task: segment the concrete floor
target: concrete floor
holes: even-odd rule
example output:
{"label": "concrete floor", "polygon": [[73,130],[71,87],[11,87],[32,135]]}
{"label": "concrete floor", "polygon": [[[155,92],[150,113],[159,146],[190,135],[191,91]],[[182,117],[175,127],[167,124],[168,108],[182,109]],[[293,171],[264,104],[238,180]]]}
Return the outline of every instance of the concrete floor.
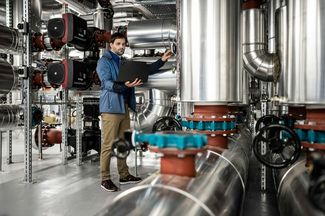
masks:
{"label": "concrete floor", "polygon": [[[100,188],[101,181],[99,167],[99,162],[86,161],[80,166],[75,165],[75,160],[69,160],[68,165],[61,165],[61,156],[59,144],[44,151],[44,160],[38,160],[38,151],[33,149],[33,179],[36,183],[30,184],[23,183],[24,167],[24,161],[23,134],[18,134],[13,131],[13,164],[6,165],[7,153],[6,133],[3,134],[2,172],[0,170],[0,216],[9,216],[32,215],[39,216],[44,215],[48,216],[77,215],[93,215],[106,205],[108,205],[118,194],[136,185],[118,185],[119,179],[116,164],[116,158],[112,158],[111,171],[112,181],[119,187],[119,191],[115,192],[108,192]],[[138,157],[138,173],[142,178],[146,178],[151,174],[159,169],[159,159],[152,153],[146,152],[143,157]],[[131,174],[135,174],[134,166],[135,160],[133,151],[128,158],[128,163]]]}

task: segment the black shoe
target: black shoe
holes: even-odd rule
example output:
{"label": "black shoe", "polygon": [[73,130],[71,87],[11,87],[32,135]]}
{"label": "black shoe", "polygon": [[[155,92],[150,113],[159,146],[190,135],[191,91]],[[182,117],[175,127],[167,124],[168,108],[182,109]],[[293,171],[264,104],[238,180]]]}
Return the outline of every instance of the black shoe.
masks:
{"label": "black shoe", "polygon": [[130,184],[139,183],[142,179],[138,177],[135,177],[129,174],[126,178],[120,179],[120,183],[121,185]]}
{"label": "black shoe", "polygon": [[114,192],[118,190],[118,187],[109,179],[110,180],[105,180],[101,182],[101,188],[105,189],[107,191]]}

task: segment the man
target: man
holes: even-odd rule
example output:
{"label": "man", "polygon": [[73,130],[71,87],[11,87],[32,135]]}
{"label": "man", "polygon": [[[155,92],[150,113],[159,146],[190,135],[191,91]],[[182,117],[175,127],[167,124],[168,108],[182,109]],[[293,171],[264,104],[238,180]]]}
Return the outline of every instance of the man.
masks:
{"label": "man", "polygon": [[[100,158],[100,167],[102,179],[101,186],[104,189],[108,191],[117,191],[118,189],[116,185],[110,180],[110,170],[111,148],[113,141],[117,138],[123,138],[123,132],[128,129],[130,129],[130,120],[128,108],[130,107],[134,112],[136,107],[134,87],[142,84],[141,80],[136,79],[132,84],[128,81],[123,84],[114,83],[113,81],[117,80],[120,60],[125,60],[122,56],[125,50],[126,40],[125,36],[120,33],[114,33],[110,39],[110,43],[111,51],[106,51],[100,60],[98,61],[96,70],[101,82],[100,107],[100,111],[103,123],[103,140]],[[129,173],[127,164],[126,163],[126,159],[117,159],[118,170],[120,177],[120,184],[138,183],[142,179],[133,176]],[[150,70],[150,74],[155,74],[173,54],[170,50],[165,53],[161,59],[151,64]]]}

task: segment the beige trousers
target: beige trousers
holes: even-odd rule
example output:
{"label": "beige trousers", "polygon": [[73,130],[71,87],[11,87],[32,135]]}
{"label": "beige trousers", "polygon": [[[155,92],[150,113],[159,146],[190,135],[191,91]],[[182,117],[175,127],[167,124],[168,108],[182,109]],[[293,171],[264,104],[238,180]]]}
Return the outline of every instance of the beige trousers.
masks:
{"label": "beige trousers", "polygon": [[[100,166],[102,181],[110,179],[110,171],[111,149],[113,141],[117,138],[124,138],[123,133],[125,130],[130,129],[130,120],[128,108],[128,104],[125,104],[126,113],[122,114],[116,114],[102,113],[101,115],[103,123],[103,141],[101,149],[100,162]],[[120,179],[129,176],[128,167],[126,163],[126,159],[117,159],[117,166],[120,177]]]}

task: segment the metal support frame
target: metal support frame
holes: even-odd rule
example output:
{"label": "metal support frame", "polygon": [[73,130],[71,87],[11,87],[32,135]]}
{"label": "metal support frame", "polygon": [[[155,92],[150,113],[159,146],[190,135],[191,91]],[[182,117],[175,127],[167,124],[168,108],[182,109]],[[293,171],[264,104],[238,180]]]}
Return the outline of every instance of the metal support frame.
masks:
{"label": "metal support frame", "polygon": [[[38,130],[38,145],[39,155],[38,159],[41,160],[43,159],[42,148],[42,142],[43,144],[42,135],[42,121],[41,121],[38,127],[39,127]],[[40,108],[42,111],[42,96],[40,96]]]}
{"label": "metal support frame", "polygon": [[64,88],[62,88],[62,98],[63,102],[62,111],[62,146],[63,144],[62,153],[62,163],[63,165],[68,163],[68,154],[67,156],[68,148],[68,136],[67,117],[68,99],[68,89]]}
{"label": "metal support frame", "polygon": [[[267,89],[267,83],[263,82],[262,83],[262,91],[261,108],[261,116],[263,116],[267,114],[267,93],[266,95]],[[261,166],[261,191],[264,192],[267,190],[266,185],[266,180],[267,182],[266,175],[266,167],[263,163]],[[261,155],[265,155],[266,153],[266,143],[264,142],[262,142],[261,147]],[[261,126],[264,127],[263,122]],[[265,133],[264,136],[266,135]]]}
{"label": "metal support frame", "polygon": [[31,20],[31,0],[23,0],[23,20],[26,31],[22,34],[24,34],[22,47],[23,65],[27,72],[27,77],[24,77],[24,85],[23,89],[24,95],[24,147],[25,151],[24,156],[24,176],[23,183],[33,183],[32,176],[32,136],[31,119],[32,115],[31,102],[31,80],[29,76],[32,59],[31,50],[31,45],[30,28],[29,24]]}
{"label": "metal support frame", "polygon": [[[62,153],[62,164],[64,165],[68,163],[68,123],[67,119],[68,99],[68,89],[66,88],[62,88],[62,103],[63,101],[62,110],[62,146],[63,144]],[[67,45],[64,45],[65,58],[68,59],[69,55],[69,51]],[[62,14],[66,13],[68,12],[68,8],[67,4],[63,4],[62,7]],[[68,117],[70,122],[71,119],[70,115],[70,113]]]}
{"label": "metal support frame", "polygon": [[76,165],[80,166],[82,163],[82,145],[81,147],[82,141],[82,115],[81,117],[82,109],[82,97],[81,93],[77,93],[77,97],[76,114],[77,121],[76,136]]}
{"label": "metal support frame", "polygon": [[2,170],[2,131],[0,131],[0,173]]}
{"label": "metal support frame", "polygon": [[[176,4],[177,6],[177,12],[176,10],[177,16],[177,45],[176,62],[176,66],[177,74],[176,78],[177,82],[177,98],[181,99],[179,98],[181,97],[180,92],[181,85],[180,78],[180,51],[181,53],[180,44],[180,7],[180,2],[181,1],[177,0]],[[181,117],[182,117],[182,104],[181,102],[177,102],[177,115]]]}
{"label": "metal support frame", "polygon": [[[9,27],[13,27],[13,0],[6,0],[6,26]],[[8,165],[12,163],[12,130],[8,130],[10,131],[7,131],[7,163]],[[10,91],[7,95],[7,104],[12,104],[12,94]],[[13,64],[13,55],[11,54],[9,54],[7,58],[7,61],[11,64]]]}

